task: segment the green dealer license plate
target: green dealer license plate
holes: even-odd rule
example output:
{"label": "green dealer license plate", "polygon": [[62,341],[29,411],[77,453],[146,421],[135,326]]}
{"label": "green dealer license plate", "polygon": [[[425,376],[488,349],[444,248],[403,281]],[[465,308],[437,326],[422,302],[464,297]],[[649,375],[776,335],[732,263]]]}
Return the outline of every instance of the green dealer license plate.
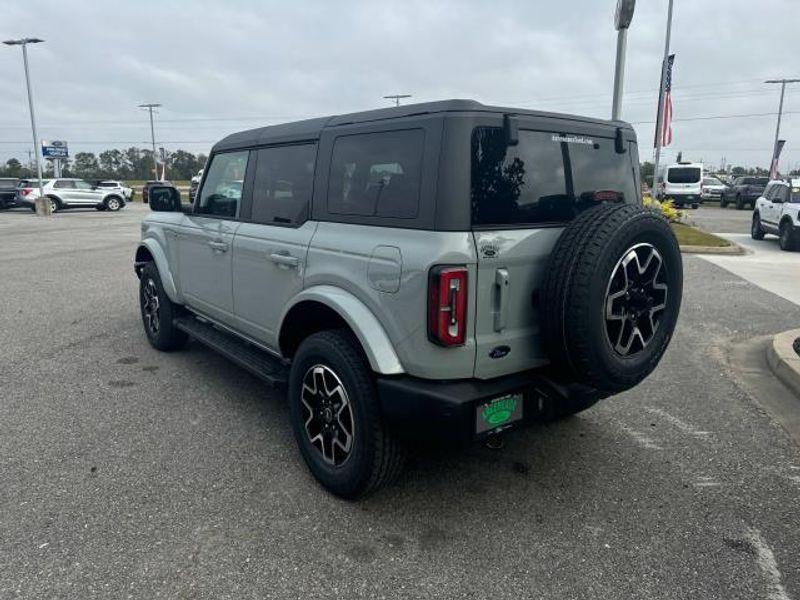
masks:
{"label": "green dealer license plate", "polygon": [[476,433],[479,434],[492,430],[506,426],[521,419],[523,415],[523,395],[519,393],[517,394],[511,394],[493,399],[476,407]]}

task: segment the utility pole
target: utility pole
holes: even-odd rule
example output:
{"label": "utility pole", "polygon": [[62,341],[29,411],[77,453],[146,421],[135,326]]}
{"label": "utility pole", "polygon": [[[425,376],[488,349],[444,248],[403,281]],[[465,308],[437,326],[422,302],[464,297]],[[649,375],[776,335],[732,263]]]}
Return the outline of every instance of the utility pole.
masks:
{"label": "utility pole", "polygon": [[36,214],[40,216],[49,216],[51,213],[50,208],[50,204],[46,199],[43,192],[42,169],[39,140],[36,125],[33,96],[32,88],[30,80],[27,52],[27,45],[30,44],[42,43],[44,40],[37,38],[21,38],[23,39],[7,40],[2,43],[11,46],[22,45],[23,60],[32,128],[33,142],[33,151],[35,155],[38,180],[39,195],[36,199]]}
{"label": "utility pole", "polygon": [[800,82],[800,79],[789,79],[784,78],[780,79],[765,80],[765,83],[772,84],[781,83],[781,89],[778,116],[774,141],[772,158],[770,162],[770,171],[772,171],[772,164],[775,163],[775,170],[777,173],[778,144],[783,108],[786,84],[795,83]]}
{"label": "utility pole", "polygon": [[673,8],[673,0],[669,0],[664,53],[661,66],[658,107],[657,111],[654,161],[653,190],[654,197],[657,197],[657,185],[661,148],[661,132],[663,124],[663,97],[666,80],[667,66],[669,55]]}
{"label": "utility pole", "polygon": [[146,103],[139,105],[139,108],[145,109],[149,111],[149,115],[151,134],[154,169],[154,179],[158,179],[158,165],[156,153],[156,147],[154,131],[153,109],[163,106],[158,103]]}
{"label": "utility pole", "polygon": [[386,99],[395,100],[395,106],[398,107],[400,106],[400,100],[403,99],[410,98],[413,96],[410,94],[396,94],[392,95],[387,95],[382,98]]}
{"label": "utility pole", "polygon": [[611,120],[619,120],[621,113],[622,94],[624,81],[625,62],[627,39],[627,31],[631,23],[635,7],[635,0],[618,0],[615,15],[615,28],[618,30],[613,95],[612,110]]}

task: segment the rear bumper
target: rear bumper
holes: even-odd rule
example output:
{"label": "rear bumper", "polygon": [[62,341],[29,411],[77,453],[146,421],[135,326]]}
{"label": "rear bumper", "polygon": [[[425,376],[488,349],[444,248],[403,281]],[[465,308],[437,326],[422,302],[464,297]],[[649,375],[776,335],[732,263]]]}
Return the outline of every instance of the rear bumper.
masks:
{"label": "rear bumper", "polygon": [[[384,419],[403,438],[461,446],[465,446],[500,432],[526,425],[541,419],[555,404],[593,395],[598,398],[603,395],[594,390],[575,384],[559,384],[540,374],[531,371],[489,380],[468,379],[464,380],[440,381],[426,380],[408,376],[390,377],[380,377],[377,383],[380,402]],[[521,394],[523,403],[523,419],[477,434],[478,407],[489,401],[510,394]]]}
{"label": "rear bumper", "polygon": [[687,204],[698,203],[702,202],[703,198],[700,193],[694,194],[677,194],[669,193],[664,195],[664,199],[671,200],[676,204]]}

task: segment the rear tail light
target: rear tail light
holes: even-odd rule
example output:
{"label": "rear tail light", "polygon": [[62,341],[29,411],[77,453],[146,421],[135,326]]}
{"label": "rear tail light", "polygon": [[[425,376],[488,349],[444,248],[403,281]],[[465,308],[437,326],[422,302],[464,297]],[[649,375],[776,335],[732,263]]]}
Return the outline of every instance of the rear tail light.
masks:
{"label": "rear tail light", "polygon": [[438,266],[431,269],[429,276],[428,292],[429,296],[428,305],[428,336],[432,342],[445,346],[464,345],[466,337],[466,314],[468,287],[468,272],[466,267],[454,266]]}
{"label": "rear tail light", "polygon": [[593,197],[594,201],[601,202],[615,202],[619,200],[621,195],[619,192],[611,190],[598,190],[594,192]]}
{"label": "rear tail light", "polygon": [[21,193],[23,196],[27,196],[32,190],[33,188],[26,187],[21,189]]}

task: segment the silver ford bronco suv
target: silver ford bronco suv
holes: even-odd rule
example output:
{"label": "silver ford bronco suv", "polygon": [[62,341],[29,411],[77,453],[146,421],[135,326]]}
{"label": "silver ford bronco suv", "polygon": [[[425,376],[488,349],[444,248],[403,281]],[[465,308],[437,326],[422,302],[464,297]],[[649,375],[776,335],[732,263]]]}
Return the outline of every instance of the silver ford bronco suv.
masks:
{"label": "silver ford bronco suv", "polygon": [[348,499],[368,494],[399,474],[408,445],[432,439],[467,445],[527,423],[563,418],[588,408],[599,400],[637,385],[655,368],[667,348],[676,324],[682,296],[682,264],[678,245],[665,218],[641,205],[638,152],[634,130],[626,123],[484,105],[473,101],[450,100],[309,120],[236,133],[215,144],[192,205],[184,205],[176,188],[154,186],[135,259],[144,329],[150,344],[163,351],[177,350],[192,336],[273,385],[285,385],[296,442],[309,469],[326,489]]}

